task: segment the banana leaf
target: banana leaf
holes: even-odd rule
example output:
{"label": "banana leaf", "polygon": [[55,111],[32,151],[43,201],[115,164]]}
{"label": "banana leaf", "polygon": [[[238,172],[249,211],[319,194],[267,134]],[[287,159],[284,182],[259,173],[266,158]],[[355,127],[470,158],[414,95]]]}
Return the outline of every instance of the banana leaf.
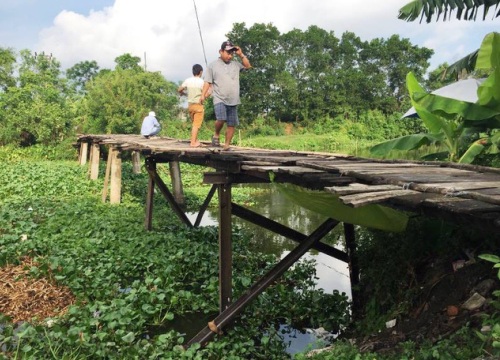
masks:
{"label": "banana leaf", "polygon": [[383,156],[389,154],[393,150],[398,150],[405,151],[414,150],[419,148],[423,146],[427,146],[442,141],[442,137],[438,135],[430,134],[414,134],[393,139],[377,144],[370,148],[370,152],[372,155]]}
{"label": "banana leaf", "polygon": [[[444,119],[440,120],[435,118],[432,114],[437,115],[446,119],[453,119],[458,115],[470,121],[493,119],[500,114],[500,110],[473,103],[449,98],[425,92],[411,71],[407,76],[407,83],[412,103],[420,117],[432,133],[436,133],[445,127],[444,123],[446,122]],[[489,82],[489,77],[479,87],[480,90],[483,86],[483,84]],[[431,114],[431,118],[429,120],[429,114]]]}
{"label": "banana leaf", "polygon": [[405,230],[408,222],[408,215],[402,212],[384,206],[373,204],[368,205],[357,208],[350,207],[342,203],[336,195],[325,192],[310,190],[289,184],[285,184],[273,183],[276,188],[288,199],[302,207],[336,220],[375,229],[392,232],[401,232]]}
{"label": "banana leaf", "polygon": [[481,85],[478,89],[478,104],[486,107],[500,112],[500,67],[499,67],[494,69],[494,70],[490,75]]}
{"label": "banana leaf", "polygon": [[475,67],[476,70],[482,69],[486,69],[486,70],[498,68],[500,65],[500,33],[494,32],[488,34],[484,37],[481,45],[479,49]]}
{"label": "banana leaf", "polygon": [[485,147],[484,143],[486,139],[479,139],[471,144],[467,150],[461,157],[458,161],[458,163],[472,163],[472,162],[477,155],[484,151]]}

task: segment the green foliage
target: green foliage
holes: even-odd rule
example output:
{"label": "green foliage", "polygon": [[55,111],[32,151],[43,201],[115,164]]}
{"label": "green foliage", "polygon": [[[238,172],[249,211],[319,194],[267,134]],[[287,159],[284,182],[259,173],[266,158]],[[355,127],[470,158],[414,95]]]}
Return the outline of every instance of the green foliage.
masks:
{"label": "green foliage", "polygon": [[406,72],[412,71],[423,76],[428,66],[428,60],[432,54],[432,50],[415,47],[407,40],[395,35],[387,39],[376,39],[365,43],[352,33],[344,33],[340,39],[333,34],[313,25],[305,31],[294,29],[287,33],[280,34],[273,25],[256,24],[247,29],[243,24],[236,24],[228,35],[234,42],[241,45],[251,60],[253,69],[242,75],[241,85],[243,101],[241,108],[241,118],[248,122],[252,122],[261,115],[287,122],[319,121],[324,118],[335,118],[339,116],[355,120],[360,114],[369,110],[376,110],[389,114],[401,111],[404,100],[404,85]]}
{"label": "green foliage", "polygon": [[[483,323],[491,328],[491,333],[487,334],[477,332],[478,337],[486,344],[491,344],[495,350],[495,353],[500,354],[500,291],[496,290],[493,294],[495,298],[492,303],[493,306],[496,310],[492,315],[484,317]],[[500,257],[496,255],[492,254],[482,254],[477,257],[483,260],[488,261],[494,264],[493,267],[494,269],[498,269],[497,276],[500,280]]]}
{"label": "green foliage", "polygon": [[67,88],[64,80],[60,78],[60,65],[54,58],[43,55],[32,55],[28,50],[22,50],[21,55],[22,61],[19,68],[18,86],[13,85],[6,88],[5,92],[0,93],[0,103],[2,107],[0,115],[0,144],[10,144],[31,145],[35,143],[50,144],[55,144],[65,139],[72,129],[72,116],[70,106],[66,100]]}
{"label": "green foliage", "polygon": [[[233,358],[276,359],[290,358],[276,328],[283,322],[305,326],[321,326],[333,330],[344,327],[348,321],[347,298],[341,294],[327,294],[313,289],[314,268],[311,262],[296,265],[276,285],[271,287],[247,308],[233,326],[226,328],[226,334],[202,349],[197,345],[185,350],[180,346],[188,338],[175,330],[181,319],[190,316],[198,318],[217,313],[218,298],[217,231],[215,227],[187,228],[176,218],[159,194],[155,195],[154,231],[145,232],[143,226],[144,200],[147,178],[145,174],[133,174],[130,164],[125,163],[123,169],[123,203],[119,205],[102,204],[100,200],[102,181],[87,180],[87,169],[74,163],[38,161],[24,161],[14,156],[9,159],[3,158],[4,167],[0,177],[0,264],[17,263],[26,254],[36,259],[38,266],[31,269],[31,276],[48,278],[71,289],[78,301],[62,316],[14,324],[5,316],[1,317],[0,345],[4,353],[20,358],[95,358],[120,359],[124,357],[150,359],[156,358],[199,359]],[[235,229],[233,236],[234,256],[234,292],[237,297],[277,261],[273,256],[249,250],[247,236]],[[202,174],[190,165],[182,168],[187,182],[196,188]],[[169,171],[160,167],[158,171]]]}
{"label": "green foliage", "polygon": [[77,92],[83,92],[85,88],[86,83],[94,78],[98,73],[99,67],[96,61],[83,61],[78,63],[66,70],[66,75],[69,81],[70,81]]}
{"label": "green foliage", "polygon": [[0,48],[0,90],[4,91],[11,87],[15,85],[14,67],[16,60],[15,54],[13,50],[8,48]]}
{"label": "green foliage", "polygon": [[[455,10],[456,12],[456,18],[460,20],[476,20],[476,18],[479,13],[481,6],[484,6],[483,11],[483,19],[484,21],[491,7],[494,7],[494,11],[496,11],[500,2],[499,0],[486,1],[488,2],[481,1],[475,2],[464,0],[443,0],[439,1],[427,0],[413,0],[400,9],[398,18],[407,21],[413,21],[420,17],[421,21],[425,18],[427,23],[430,23],[435,16],[438,21],[443,14],[442,20],[450,19]],[[498,17],[500,13],[497,12],[493,17]]]}
{"label": "green foliage", "polygon": [[139,63],[141,59],[139,58],[141,57],[133,56],[129,53],[125,53],[125,54],[119,56],[115,58],[116,68],[116,69],[129,70],[137,71],[141,71],[144,70],[140,67]]}
{"label": "green foliage", "polygon": [[475,68],[479,70],[484,69],[491,70],[491,74],[478,88],[478,101],[474,103],[453,99],[426,92],[418,82],[414,74],[410,72],[407,77],[407,83],[412,103],[429,133],[409,135],[381,143],[371,149],[373,154],[377,155],[386,154],[395,149],[400,150],[416,149],[432,143],[441,144],[447,148],[448,160],[464,163],[471,163],[479,155],[483,153],[492,153],[496,154],[500,151],[498,131],[500,127],[500,68],[500,59],[497,54],[500,48],[500,33],[491,33],[486,35],[478,52]]}
{"label": "green foliage", "polygon": [[149,111],[154,110],[160,123],[164,129],[177,114],[178,99],[175,84],[167,81],[159,73],[155,73],[118,68],[112,71],[101,73],[91,82],[86,85],[87,94],[80,104],[81,123],[83,131],[91,133],[112,133],[135,134],[139,133],[142,121]]}

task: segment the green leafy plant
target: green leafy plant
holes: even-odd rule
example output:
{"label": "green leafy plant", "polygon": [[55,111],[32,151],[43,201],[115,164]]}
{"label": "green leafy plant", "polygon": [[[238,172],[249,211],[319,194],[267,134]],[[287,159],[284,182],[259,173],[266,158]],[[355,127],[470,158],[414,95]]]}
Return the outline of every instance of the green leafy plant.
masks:
{"label": "green leafy plant", "polygon": [[446,151],[442,154],[429,154],[428,158],[440,158],[444,156],[451,161],[463,163],[471,163],[477,155],[483,153],[498,154],[500,150],[500,59],[500,33],[491,33],[486,35],[479,50],[475,66],[476,70],[487,69],[492,73],[487,78],[478,88],[478,100],[476,104],[440,96],[426,92],[411,71],[407,76],[407,85],[410,95],[412,104],[429,132],[424,134],[416,134],[404,136],[375,145],[370,149],[372,154],[382,156],[393,150],[411,150],[433,144],[439,144],[445,147]]}
{"label": "green leafy plant", "polygon": [[[491,341],[492,346],[497,349],[500,349],[500,313],[496,312],[491,316],[486,318],[486,322],[491,325],[491,334],[489,337],[482,333],[477,332],[477,334],[483,341],[487,342]],[[479,258],[490,262],[494,264],[492,268],[498,269],[497,277],[500,279],[500,257],[496,255],[490,254],[482,254],[478,256]],[[496,298],[492,304],[497,310],[500,310],[500,290],[497,290],[492,293]]]}

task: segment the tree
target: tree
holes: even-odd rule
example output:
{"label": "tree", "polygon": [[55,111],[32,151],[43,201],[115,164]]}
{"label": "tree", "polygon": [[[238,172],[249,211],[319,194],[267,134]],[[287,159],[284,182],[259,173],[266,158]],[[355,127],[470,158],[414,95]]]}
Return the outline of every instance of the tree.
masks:
{"label": "tree", "polygon": [[[477,1],[465,0],[413,0],[400,9],[398,18],[407,21],[413,21],[420,17],[420,23],[425,18],[428,24],[436,14],[437,21],[443,14],[443,20],[450,19],[454,11],[456,11],[456,18],[460,20],[476,20],[478,14],[481,7],[483,7],[483,20],[486,19],[489,10],[494,6],[494,11],[497,11],[500,1],[500,0]],[[492,16],[497,17],[500,15],[500,10]]]}
{"label": "tree", "polygon": [[160,73],[140,71],[133,69],[124,69],[118,67],[114,70],[101,73],[91,82],[86,85],[87,93],[80,106],[79,113],[83,131],[93,133],[112,133],[133,134],[139,133],[142,119],[149,111],[154,110],[157,114],[160,121],[164,125],[176,117],[179,110],[179,101],[176,90],[178,86],[171,82],[166,81]]}
{"label": "tree", "polygon": [[72,129],[70,108],[67,102],[67,88],[65,79],[61,78],[60,63],[51,55],[32,53],[23,49],[20,53],[21,61],[17,86],[8,87],[2,97],[2,120],[0,132],[1,144],[12,143],[27,145],[35,143],[54,144],[62,140]]}
{"label": "tree", "polygon": [[83,61],[76,64],[70,68],[66,72],[66,76],[72,83],[76,91],[80,93],[84,92],[85,84],[92,79],[97,75],[99,71],[99,67],[96,61],[92,60],[93,61]]}
{"label": "tree", "polygon": [[115,59],[116,66],[117,70],[119,68],[125,70],[143,71],[139,64],[141,60],[140,57],[134,56],[128,53],[124,53],[126,54],[121,55],[116,58]]}
{"label": "tree", "polygon": [[279,100],[278,91],[275,87],[276,82],[276,78],[282,68],[280,56],[280,34],[277,28],[270,24],[255,24],[247,30],[244,23],[233,24],[233,30],[226,36],[232,41],[242,47],[251,60],[253,68],[249,71],[243,72],[241,76],[241,86],[242,104],[240,108],[240,115],[242,119],[248,123],[260,115],[268,115],[276,113],[276,107]]}
{"label": "tree", "polygon": [[0,48],[0,90],[5,91],[9,87],[14,86],[15,84],[14,70],[16,62],[16,56],[13,50],[8,48]]}

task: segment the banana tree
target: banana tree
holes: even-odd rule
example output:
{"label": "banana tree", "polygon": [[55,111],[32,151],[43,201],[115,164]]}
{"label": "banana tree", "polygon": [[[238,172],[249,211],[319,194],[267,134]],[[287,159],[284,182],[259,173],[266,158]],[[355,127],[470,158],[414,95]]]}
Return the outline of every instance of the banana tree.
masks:
{"label": "banana tree", "polygon": [[386,155],[393,150],[411,150],[432,144],[441,145],[446,148],[446,152],[438,154],[431,154],[426,156],[436,159],[444,155],[451,161],[470,164],[479,153],[498,153],[500,148],[500,33],[489,33],[484,39],[478,52],[475,66],[475,70],[486,69],[490,71],[490,75],[478,88],[478,101],[474,103],[452,99],[429,93],[419,84],[412,72],[407,75],[407,86],[410,94],[411,102],[429,133],[410,135],[387,141],[376,145],[370,149],[372,154],[381,156]]}
{"label": "banana tree", "polygon": [[476,1],[466,0],[413,0],[400,9],[398,18],[407,21],[413,21],[420,17],[420,22],[425,18],[428,24],[436,14],[437,18],[437,21],[442,14],[444,20],[451,18],[452,13],[456,10],[456,18],[464,20],[476,20],[480,8],[483,7],[483,20],[485,19],[490,8],[494,7],[494,17],[500,16],[500,11],[497,12],[500,2],[500,0],[480,0]]}

